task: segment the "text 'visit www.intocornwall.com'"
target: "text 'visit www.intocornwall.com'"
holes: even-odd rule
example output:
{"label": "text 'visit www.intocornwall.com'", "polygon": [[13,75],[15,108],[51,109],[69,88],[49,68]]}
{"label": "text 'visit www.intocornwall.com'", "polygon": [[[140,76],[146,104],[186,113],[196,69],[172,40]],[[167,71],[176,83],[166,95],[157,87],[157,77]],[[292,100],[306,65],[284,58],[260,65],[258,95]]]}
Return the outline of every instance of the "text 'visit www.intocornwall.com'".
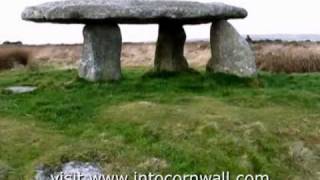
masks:
{"label": "text 'visit www.intocornwall.com'", "polygon": [[260,174],[260,175],[245,174],[241,174],[233,175],[229,172],[223,172],[219,174],[198,175],[194,174],[195,175],[169,175],[171,174],[163,175],[150,173],[146,174],[142,174],[134,173],[133,176],[125,175],[91,175],[93,176],[84,175],[80,173],[75,173],[71,175],[69,175],[61,173],[56,175],[51,175],[51,180],[270,180],[269,176]]}

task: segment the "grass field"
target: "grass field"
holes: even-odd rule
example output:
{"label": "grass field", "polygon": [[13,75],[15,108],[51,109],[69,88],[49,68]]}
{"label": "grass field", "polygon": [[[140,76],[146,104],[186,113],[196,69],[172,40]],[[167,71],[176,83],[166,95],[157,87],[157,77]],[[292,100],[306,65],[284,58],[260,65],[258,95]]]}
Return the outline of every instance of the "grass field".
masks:
{"label": "grass field", "polygon": [[[294,180],[305,179],[316,180],[320,178],[320,74],[276,74],[260,73],[256,78],[245,79],[219,74],[207,74],[201,71],[182,74],[161,74],[147,73],[148,69],[140,68],[124,70],[124,78],[121,82],[105,83],[89,83],[76,78],[76,70],[51,70],[34,72],[29,70],[0,72],[0,173],[9,172],[9,180],[32,179],[36,167],[42,164],[53,166],[73,160],[98,162],[106,173],[131,174],[135,171],[142,172],[185,174],[207,174],[228,171],[233,175],[242,173],[267,174],[274,180]],[[31,94],[13,95],[2,89],[11,85],[32,85],[40,88]]]}

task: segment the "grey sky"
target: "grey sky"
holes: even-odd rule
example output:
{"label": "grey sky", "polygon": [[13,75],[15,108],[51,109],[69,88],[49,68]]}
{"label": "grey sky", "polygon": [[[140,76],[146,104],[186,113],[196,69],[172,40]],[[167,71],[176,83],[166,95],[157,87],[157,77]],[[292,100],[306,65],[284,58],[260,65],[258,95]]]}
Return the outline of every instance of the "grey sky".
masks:
{"label": "grey sky", "polygon": [[[222,2],[243,7],[248,10],[249,16],[243,20],[237,20],[231,21],[241,34],[276,34],[280,33],[285,34],[320,34],[320,13],[319,9],[320,5],[320,0],[216,0]],[[14,41],[22,41],[25,43],[34,43],[38,44],[45,43],[77,43],[82,42],[82,25],[63,25],[39,24],[21,21],[20,15],[24,7],[50,1],[51,0],[11,0],[9,1],[2,1],[0,7],[0,20],[1,24],[0,37],[0,43],[7,40]],[[122,25],[121,28],[124,41],[148,41],[157,39],[157,25]],[[209,25],[203,25],[201,26],[187,26],[186,29],[188,39],[200,39],[209,38]],[[197,0],[204,2],[217,2],[210,0]]]}

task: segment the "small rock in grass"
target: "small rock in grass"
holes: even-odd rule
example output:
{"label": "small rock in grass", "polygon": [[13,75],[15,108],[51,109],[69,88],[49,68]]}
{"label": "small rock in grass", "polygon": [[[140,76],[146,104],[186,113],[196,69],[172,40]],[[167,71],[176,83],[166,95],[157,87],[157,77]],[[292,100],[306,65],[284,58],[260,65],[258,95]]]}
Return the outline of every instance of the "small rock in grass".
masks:
{"label": "small rock in grass", "polygon": [[36,88],[38,87],[28,86],[13,86],[5,88],[5,91],[15,94],[20,94],[33,92],[38,89]]}

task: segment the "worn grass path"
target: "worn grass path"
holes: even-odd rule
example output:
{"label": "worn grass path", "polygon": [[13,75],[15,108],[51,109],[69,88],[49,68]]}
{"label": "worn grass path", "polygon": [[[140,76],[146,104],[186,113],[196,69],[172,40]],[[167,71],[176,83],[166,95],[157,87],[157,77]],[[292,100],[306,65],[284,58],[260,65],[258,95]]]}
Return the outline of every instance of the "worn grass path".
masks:
{"label": "worn grass path", "polygon": [[[106,173],[132,174],[136,171],[143,172],[189,174],[206,174],[230,171],[233,175],[242,173],[267,174],[273,179],[319,179],[320,165],[320,74],[290,75],[282,74],[276,75],[261,73],[257,78],[244,79],[218,74],[210,75],[203,72],[198,73],[172,74],[153,74],[144,69],[125,69],[123,81],[114,83],[88,83],[76,78],[76,71],[71,70],[57,71],[53,70],[36,72],[25,70],[0,73],[0,173],[9,172],[9,179],[32,179],[36,167],[42,164],[53,166],[70,160],[93,161],[98,162],[104,169]],[[9,85],[32,85],[40,87],[37,91],[30,94],[14,95],[2,90]]]}

